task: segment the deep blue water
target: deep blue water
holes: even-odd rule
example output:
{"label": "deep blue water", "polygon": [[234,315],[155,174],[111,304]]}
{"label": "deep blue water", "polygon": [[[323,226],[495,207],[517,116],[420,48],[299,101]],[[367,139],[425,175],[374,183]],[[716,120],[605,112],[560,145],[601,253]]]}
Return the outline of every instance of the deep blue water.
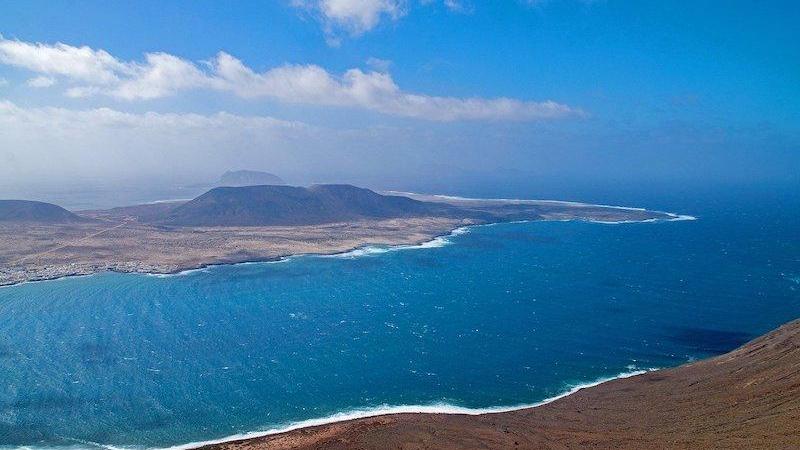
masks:
{"label": "deep blue water", "polygon": [[105,274],[0,288],[0,446],[84,446],[94,443],[144,447],[158,447],[223,437],[364,407],[442,403],[476,408],[533,403],[565,391],[569,386],[638,369],[665,367],[723,352],[800,315],[800,239],[797,226],[798,202],[731,195],[694,201],[657,199],[637,204],[699,216],[698,221],[610,225],[570,222],[507,224],[472,228],[443,247],[395,251],[350,258],[301,257],[278,263],[223,266],[173,277]]}

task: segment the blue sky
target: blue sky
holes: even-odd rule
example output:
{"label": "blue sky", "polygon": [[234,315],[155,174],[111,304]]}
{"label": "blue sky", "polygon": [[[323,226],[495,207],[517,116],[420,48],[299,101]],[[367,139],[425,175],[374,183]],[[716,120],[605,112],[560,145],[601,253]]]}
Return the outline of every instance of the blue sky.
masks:
{"label": "blue sky", "polygon": [[[797,182],[800,167],[800,7],[796,2],[671,2],[476,0],[278,0],[270,2],[60,2],[46,1],[3,2],[0,11],[0,151],[0,176],[20,181],[56,176],[203,178],[227,168],[247,167],[275,171],[294,181],[349,181],[402,187],[422,177],[452,177],[454,183],[534,177],[543,179],[641,183],[651,180],[755,182],[772,180]],[[84,45],[89,55],[76,56]]]}

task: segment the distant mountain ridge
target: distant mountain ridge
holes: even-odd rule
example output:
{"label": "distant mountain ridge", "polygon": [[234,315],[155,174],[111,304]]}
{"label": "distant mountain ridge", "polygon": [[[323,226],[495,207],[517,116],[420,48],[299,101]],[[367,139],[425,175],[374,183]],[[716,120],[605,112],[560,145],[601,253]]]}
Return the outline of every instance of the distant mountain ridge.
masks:
{"label": "distant mountain ridge", "polygon": [[456,209],[447,205],[418,201],[407,197],[382,195],[368,189],[347,185],[315,185],[308,187],[261,185],[238,187],[217,187],[194,199],[175,208],[161,222],[169,225],[192,226],[256,226],[279,225],[308,225],[339,222],[370,218],[394,218],[428,216],[450,216],[455,214]]}
{"label": "distant mountain ridge", "polygon": [[235,171],[228,171],[223,174],[215,184],[215,186],[228,186],[235,187],[261,185],[286,185],[285,181],[276,175],[266,172],[250,170],[237,170]]}
{"label": "distant mountain ridge", "polygon": [[77,215],[59,206],[44,202],[24,200],[0,200],[0,221],[5,222],[36,223],[49,223],[56,224],[85,222],[91,220]]}

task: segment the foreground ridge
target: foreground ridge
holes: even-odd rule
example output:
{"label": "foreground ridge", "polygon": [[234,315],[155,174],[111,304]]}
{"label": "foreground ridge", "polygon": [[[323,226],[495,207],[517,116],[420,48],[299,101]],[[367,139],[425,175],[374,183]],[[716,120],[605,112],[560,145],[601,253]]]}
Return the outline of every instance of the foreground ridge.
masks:
{"label": "foreground ridge", "polygon": [[542,406],[514,411],[473,416],[457,414],[405,414],[387,415],[317,426],[259,438],[208,445],[203,449],[383,449],[392,448],[415,449],[497,449],[524,448],[528,449],[615,448],[800,448],[800,326],[800,320],[795,320],[727,354],[673,368],[610,381],[575,393]]}

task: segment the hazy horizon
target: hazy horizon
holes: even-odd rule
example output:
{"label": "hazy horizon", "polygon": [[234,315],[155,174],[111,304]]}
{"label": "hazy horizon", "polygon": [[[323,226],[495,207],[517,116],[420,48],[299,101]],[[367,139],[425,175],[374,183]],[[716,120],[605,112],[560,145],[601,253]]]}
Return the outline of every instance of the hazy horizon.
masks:
{"label": "hazy horizon", "polygon": [[755,6],[742,2],[704,2],[690,5],[579,1],[507,2],[389,0],[241,2],[233,10],[214,5],[167,5],[142,1],[135,6],[28,2],[4,5],[0,17],[0,197],[25,195],[51,197],[54,192],[148,185],[159,190],[212,180],[228,169],[247,169],[273,172],[293,184],[340,181],[380,189],[409,189],[454,193],[497,187],[497,195],[529,189],[546,195],[586,191],[624,186],[658,190],[659,186],[800,185],[800,105],[800,57],[797,6],[788,1]]}

